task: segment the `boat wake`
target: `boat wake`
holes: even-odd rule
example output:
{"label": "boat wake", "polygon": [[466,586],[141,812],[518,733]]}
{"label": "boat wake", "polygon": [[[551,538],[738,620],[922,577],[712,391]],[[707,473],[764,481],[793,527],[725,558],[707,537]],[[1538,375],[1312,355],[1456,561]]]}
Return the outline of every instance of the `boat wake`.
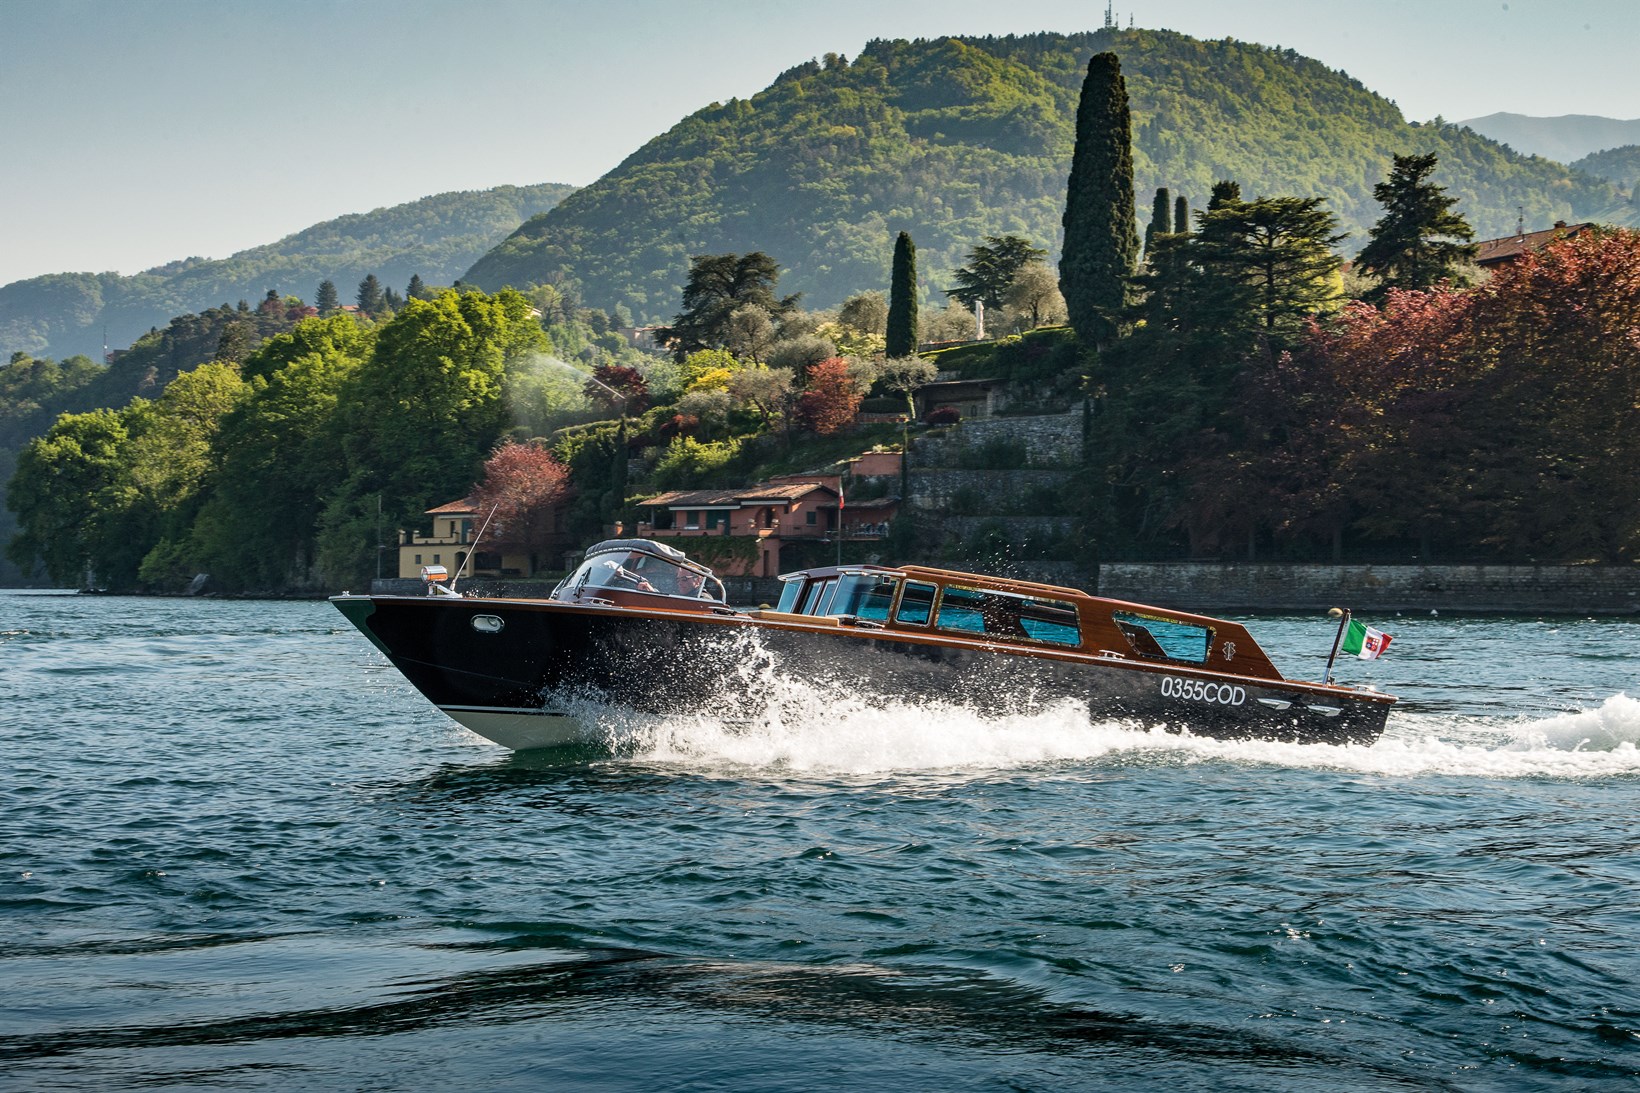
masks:
{"label": "boat wake", "polygon": [[1090,723],[1085,706],[1069,700],[1011,715],[983,715],[959,706],[935,702],[880,705],[852,697],[843,688],[764,677],[753,692],[768,696],[758,710],[740,710],[728,701],[709,713],[642,714],[585,701],[572,704],[586,742],[622,759],[741,777],[749,771],[857,775],[920,772],[992,771],[1070,762],[1130,765],[1217,763],[1349,771],[1392,776],[1450,775],[1498,778],[1543,777],[1577,778],[1640,775],[1640,701],[1618,693],[1597,707],[1540,719],[1490,718],[1409,711],[1392,714],[1386,734],[1373,746],[1218,740],[1131,722]]}

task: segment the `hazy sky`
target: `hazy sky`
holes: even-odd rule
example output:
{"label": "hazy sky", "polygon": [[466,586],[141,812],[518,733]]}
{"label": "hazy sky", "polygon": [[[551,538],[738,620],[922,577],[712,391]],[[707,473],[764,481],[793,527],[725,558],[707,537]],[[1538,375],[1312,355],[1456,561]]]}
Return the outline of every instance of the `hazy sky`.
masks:
{"label": "hazy sky", "polygon": [[[130,273],[188,255],[222,257],[333,217],[452,190],[542,182],[589,183],[687,114],[715,100],[751,96],[790,66],[832,50],[853,57],[870,38],[1090,30],[1103,24],[1104,0],[310,0],[0,0],[0,284],[43,273],[85,270]],[[1640,118],[1640,1],[1622,0],[1128,0],[1115,6],[1120,23],[1290,47],[1351,74],[1416,120],[1470,118],[1495,112]]]}

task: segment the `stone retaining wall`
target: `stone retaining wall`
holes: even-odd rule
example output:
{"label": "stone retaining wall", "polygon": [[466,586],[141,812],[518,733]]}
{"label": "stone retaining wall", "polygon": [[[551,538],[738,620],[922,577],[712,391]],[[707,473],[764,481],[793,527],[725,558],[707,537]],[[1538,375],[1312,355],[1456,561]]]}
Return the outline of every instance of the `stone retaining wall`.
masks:
{"label": "stone retaining wall", "polygon": [[954,495],[963,490],[979,494],[1000,512],[1006,511],[1007,503],[1020,501],[1031,490],[1044,489],[1063,490],[1071,483],[1072,472],[1064,470],[1005,470],[997,471],[925,469],[915,467],[909,472],[910,488],[909,507],[918,512],[947,512]]}
{"label": "stone retaining wall", "polygon": [[991,441],[1001,439],[1023,444],[1032,462],[1043,465],[1073,465],[1081,460],[1082,414],[1077,410],[1063,414],[990,418],[967,420],[938,434],[922,437],[913,442],[913,467],[951,467],[958,463],[960,449],[980,447]]}
{"label": "stone retaining wall", "polygon": [[1640,567],[1598,566],[1413,565],[1355,566],[1258,564],[1154,563],[1107,563],[1100,568],[1098,590],[1104,596],[1208,613],[1232,611],[1310,611],[1341,605],[1359,613],[1393,611],[1552,614],[1640,614]]}

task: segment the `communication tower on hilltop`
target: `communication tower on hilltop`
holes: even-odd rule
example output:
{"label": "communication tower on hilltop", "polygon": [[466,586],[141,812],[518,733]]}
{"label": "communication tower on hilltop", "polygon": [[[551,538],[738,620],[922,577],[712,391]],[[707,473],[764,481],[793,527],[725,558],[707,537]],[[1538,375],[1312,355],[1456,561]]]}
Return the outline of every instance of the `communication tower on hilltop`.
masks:
{"label": "communication tower on hilltop", "polygon": [[1104,29],[1118,29],[1116,20],[1113,11],[1113,0],[1107,0],[1107,9],[1105,14]]}

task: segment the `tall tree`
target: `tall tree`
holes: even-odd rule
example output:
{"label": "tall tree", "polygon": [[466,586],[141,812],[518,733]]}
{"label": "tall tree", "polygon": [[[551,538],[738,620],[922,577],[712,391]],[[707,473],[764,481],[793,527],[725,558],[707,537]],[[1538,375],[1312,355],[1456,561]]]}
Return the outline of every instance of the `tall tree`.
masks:
{"label": "tall tree", "polygon": [[425,299],[429,294],[426,286],[419,274],[413,274],[407,286],[406,295],[407,299]]}
{"label": "tall tree", "polygon": [[918,311],[916,254],[915,247],[908,232],[902,230],[897,236],[893,257],[889,308],[886,326],[886,355],[890,358],[906,357],[916,353],[918,334]]}
{"label": "tall tree", "polygon": [[201,509],[193,535],[201,567],[227,588],[271,589],[313,586],[315,538],[327,494],[337,488],[337,468],[345,465],[341,434],[334,421],[340,391],[372,349],[375,329],[342,312],[327,320],[312,320],[265,344],[243,367],[252,384],[249,396],[224,418],[216,444],[220,451],[213,493]]}
{"label": "tall tree", "polygon": [[529,554],[550,530],[546,522],[553,505],[565,498],[569,487],[569,469],[544,447],[508,441],[499,446],[485,463],[483,477],[471,496],[477,512],[493,515],[491,542],[516,545]]}
{"label": "tall tree", "polygon": [[1252,202],[1228,201],[1202,216],[1198,259],[1212,275],[1249,286],[1255,316],[1264,333],[1279,342],[1291,342],[1314,314],[1339,297],[1340,287],[1336,275],[1342,263],[1333,248],[1348,235],[1336,231],[1338,221],[1317,198],[1262,198]]}
{"label": "tall tree", "polygon": [[371,272],[359,285],[357,297],[357,303],[360,311],[373,317],[383,311],[385,304],[385,300],[380,283],[375,274]]}
{"label": "tall tree", "polygon": [[850,426],[864,396],[848,373],[848,364],[841,358],[830,358],[808,368],[808,384],[798,400],[795,416],[803,427],[821,436],[832,435]]}
{"label": "tall tree", "polygon": [[1064,240],[1060,264],[1060,284],[1071,326],[1085,343],[1097,349],[1107,346],[1117,335],[1127,305],[1129,280],[1134,270],[1139,245],[1135,212],[1129,100],[1117,55],[1106,51],[1091,58],[1076,113],[1075,140],[1063,218]]}
{"label": "tall tree", "polygon": [[777,298],[775,294],[779,276],[779,265],[764,252],[752,252],[745,255],[730,254],[698,256],[692,259],[682,298],[682,310],[675,316],[673,326],[657,331],[657,338],[671,347],[676,358],[680,361],[698,349],[723,347],[729,339],[732,315],[736,309],[748,304],[760,306],[776,321],[796,309],[798,296]]}
{"label": "tall tree", "polygon": [[726,333],[726,347],[731,354],[747,361],[762,362],[777,341],[778,335],[774,321],[766,310],[756,304],[744,304],[731,312]]}
{"label": "tall tree", "polygon": [[511,424],[511,413],[502,396],[506,365],[544,347],[545,337],[524,296],[506,288],[492,297],[477,291],[442,293],[432,301],[412,301],[380,329],[369,358],[350,374],[339,401],[338,414],[348,478],[332,493],[321,521],[320,565],[335,584],[361,579],[373,568],[376,498],[391,526],[412,526],[428,506],[465,495],[497,437]]}
{"label": "tall tree", "polygon": [[850,296],[839,308],[838,323],[860,333],[882,335],[886,333],[889,308],[887,297],[880,291],[870,290]]}
{"label": "tall tree", "polygon": [[1016,326],[1033,330],[1044,325],[1064,322],[1064,302],[1054,274],[1045,264],[1033,262],[1022,268],[1009,289],[1005,301],[1008,313],[1014,318]]}
{"label": "tall tree", "polygon": [[1144,250],[1146,262],[1150,261],[1154,237],[1159,234],[1169,234],[1174,230],[1171,223],[1172,210],[1170,192],[1167,187],[1159,187],[1156,192],[1153,201],[1151,221],[1146,228],[1144,240]]}
{"label": "tall tree", "polygon": [[321,317],[325,317],[336,311],[339,306],[339,298],[336,286],[333,281],[327,279],[322,281],[318,287],[315,304]]}
{"label": "tall tree", "polygon": [[[22,450],[8,488],[6,505],[17,514],[20,531],[8,545],[8,556],[26,572],[39,559],[53,583],[78,587],[90,568],[99,579],[125,585],[133,577],[141,553],[123,552],[124,567],[114,564],[112,547],[125,537],[121,515],[133,490],[124,453],[135,418],[147,403],[139,398],[124,410],[99,409],[84,414],[62,414],[44,436],[33,439]],[[110,574],[109,570],[123,568],[127,572]]]}
{"label": "tall tree", "polygon": [[1176,196],[1173,220],[1173,233],[1178,234],[1185,234],[1191,230],[1188,200],[1183,194]]}
{"label": "tall tree", "polygon": [[1020,269],[1029,263],[1046,257],[1047,251],[1037,247],[1028,239],[1015,235],[999,236],[986,236],[984,242],[968,253],[966,265],[957,269],[952,276],[958,287],[945,293],[972,310],[976,302],[983,302],[987,309],[1001,309],[1006,293]]}
{"label": "tall tree", "polygon": [[1369,232],[1370,240],[1356,261],[1360,271],[1380,278],[1380,284],[1371,295],[1381,300],[1393,288],[1422,290],[1456,274],[1462,265],[1474,258],[1473,230],[1463,216],[1453,211],[1458,199],[1447,196],[1444,188],[1428,180],[1438,161],[1434,152],[1422,155],[1395,156],[1388,181],[1374,185],[1374,197],[1386,210]]}

